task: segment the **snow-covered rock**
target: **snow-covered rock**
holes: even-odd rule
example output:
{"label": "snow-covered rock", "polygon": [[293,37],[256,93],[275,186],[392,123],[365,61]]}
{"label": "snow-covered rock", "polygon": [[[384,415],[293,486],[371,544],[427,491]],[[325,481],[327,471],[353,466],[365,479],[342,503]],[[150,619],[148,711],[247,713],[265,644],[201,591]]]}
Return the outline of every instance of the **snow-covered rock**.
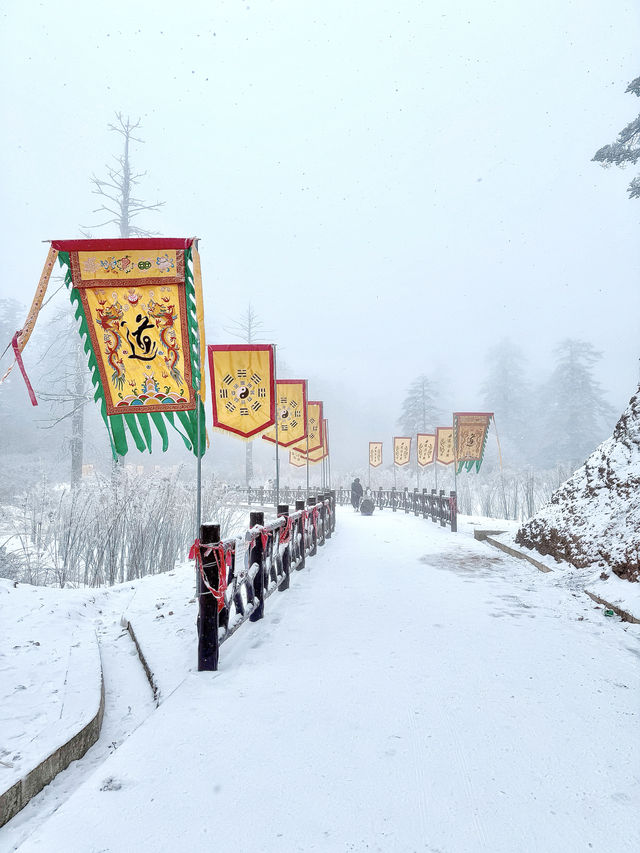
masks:
{"label": "snow-covered rock", "polygon": [[515,541],[544,555],[549,554],[559,560],[565,560],[577,567],[599,567],[606,573],[613,572],[624,580],[638,581],[640,574],[640,388],[620,418],[611,437],[601,444],[578,470],[555,492],[550,501],[518,530]]}

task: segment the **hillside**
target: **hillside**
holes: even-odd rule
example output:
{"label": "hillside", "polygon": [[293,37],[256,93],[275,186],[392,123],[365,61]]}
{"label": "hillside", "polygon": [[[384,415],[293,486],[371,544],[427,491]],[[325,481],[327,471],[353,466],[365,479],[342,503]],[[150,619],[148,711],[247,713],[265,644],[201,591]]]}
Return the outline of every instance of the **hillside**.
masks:
{"label": "hillside", "polygon": [[589,567],[602,569],[605,574],[612,572],[624,580],[638,581],[640,572],[640,388],[620,418],[611,437],[601,444],[586,461],[554,494],[548,504],[521,526],[516,535],[516,543],[571,563],[578,568]]}

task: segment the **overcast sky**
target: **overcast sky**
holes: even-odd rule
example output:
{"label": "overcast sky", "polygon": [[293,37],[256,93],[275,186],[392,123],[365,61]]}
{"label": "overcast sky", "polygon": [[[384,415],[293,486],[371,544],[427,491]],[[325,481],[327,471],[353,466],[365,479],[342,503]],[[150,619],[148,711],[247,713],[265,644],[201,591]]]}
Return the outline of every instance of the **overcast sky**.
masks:
{"label": "overcast sky", "polygon": [[[617,411],[625,405],[638,379],[640,203],[625,196],[632,172],[601,169],[590,157],[638,113],[639,100],[623,91],[639,73],[640,5],[636,0],[540,0],[536,4],[507,0],[353,2],[217,2],[31,2],[4,0],[0,5],[0,64],[4,117],[1,141],[3,271],[0,293],[30,303],[46,253],[42,239],[72,237],[97,222],[89,177],[119,152],[119,138],[106,128],[117,110],[142,121],[145,144],[132,148],[134,164],[147,172],[139,194],[166,207],[140,223],[168,236],[200,235],[209,342],[226,342],[223,331],[251,302],[273,335],[290,375],[311,376],[310,398],[326,396],[335,440],[353,453],[358,442],[391,438],[407,384],[423,371],[441,379],[453,408],[476,408],[485,350],[506,335],[520,344],[536,370],[548,367],[552,347],[567,335],[588,339],[605,353],[600,376]],[[95,236],[117,236],[115,229],[93,230]],[[391,383],[395,386],[384,400],[379,393]]]}

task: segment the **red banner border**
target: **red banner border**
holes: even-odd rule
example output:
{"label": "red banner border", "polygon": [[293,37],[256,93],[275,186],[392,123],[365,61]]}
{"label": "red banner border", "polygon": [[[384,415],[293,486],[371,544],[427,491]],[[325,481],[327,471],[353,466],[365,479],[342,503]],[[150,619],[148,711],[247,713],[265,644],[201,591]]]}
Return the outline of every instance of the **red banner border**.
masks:
{"label": "red banner border", "polygon": [[[239,344],[237,345],[207,345],[207,358],[209,366],[209,372],[212,396],[213,427],[227,432],[231,432],[243,438],[249,438],[271,427],[275,422],[275,398],[274,375],[274,344],[258,344],[254,345],[248,344]],[[215,374],[213,366],[213,352],[228,352],[230,351],[269,351],[269,364],[271,399],[269,415],[269,422],[247,433],[224,424],[217,419]]]}

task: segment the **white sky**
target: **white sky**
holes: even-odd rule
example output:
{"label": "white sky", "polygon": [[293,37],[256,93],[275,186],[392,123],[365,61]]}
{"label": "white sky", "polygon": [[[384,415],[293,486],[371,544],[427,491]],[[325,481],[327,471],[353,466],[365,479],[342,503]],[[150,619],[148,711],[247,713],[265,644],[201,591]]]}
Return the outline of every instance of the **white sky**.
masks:
{"label": "white sky", "polygon": [[[437,374],[454,408],[476,407],[485,349],[506,334],[522,345],[535,368],[547,368],[552,347],[566,335],[587,338],[605,353],[600,375],[617,410],[622,410],[638,378],[638,281],[640,203],[628,201],[625,188],[633,172],[603,169],[589,160],[639,111],[639,101],[623,89],[639,73],[640,7],[630,0],[542,0],[535,4],[502,0],[360,2],[186,2],[33,3],[5,0],[0,5],[0,83],[5,116],[1,137],[3,273],[0,292],[30,303],[46,253],[42,239],[79,236],[79,226],[98,222],[89,179],[118,151],[119,138],[106,129],[116,110],[142,119],[145,144],[133,147],[133,162],[148,173],[139,190],[145,199],[167,201],[164,210],[140,223],[169,236],[201,236],[209,341],[224,342],[222,331],[251,301],[274,336],[291,374],[312,377],[310,397],[329,397],[334,440],[346,441],[357,402],[357,443],[392,436],[406,386],[421,372]],[[386,403],[372,402],[384,384],[399,382]],[[369,412],[378,435],[363,426],[362,412]],[[117,236],[105,228],[94,236]]]}

